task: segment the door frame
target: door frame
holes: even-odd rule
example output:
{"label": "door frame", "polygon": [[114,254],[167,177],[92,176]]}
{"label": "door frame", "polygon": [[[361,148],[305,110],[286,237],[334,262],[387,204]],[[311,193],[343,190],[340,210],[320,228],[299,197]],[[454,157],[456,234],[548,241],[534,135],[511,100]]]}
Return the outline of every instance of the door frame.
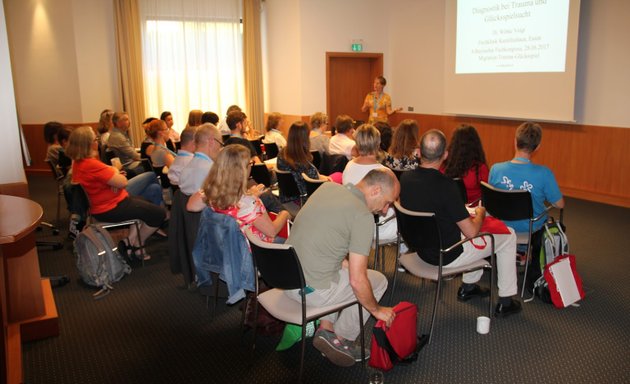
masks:
{"label": "door frame", "polygon": [[375,78],[380,75],[383,75],[383,53],[367,53],[345,52],[326,52],[326,103],[327,113],[330,119],[331,104],[330,91],[331,87],[330,76],[330,72],[331,62],[338,58],[353,58],[365,60],[369,60],[371,65],[372,78]]}

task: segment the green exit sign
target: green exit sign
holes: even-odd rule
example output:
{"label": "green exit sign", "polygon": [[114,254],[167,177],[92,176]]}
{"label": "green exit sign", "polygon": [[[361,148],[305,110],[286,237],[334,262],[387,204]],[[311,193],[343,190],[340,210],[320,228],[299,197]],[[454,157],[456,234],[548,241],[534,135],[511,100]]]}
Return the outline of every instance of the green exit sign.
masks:
{"label": "green exit sign", "polygon": [[361,43],[353,43],[351,47],[352,47],[352,51],[359,52],[363,50],[363,47]]}

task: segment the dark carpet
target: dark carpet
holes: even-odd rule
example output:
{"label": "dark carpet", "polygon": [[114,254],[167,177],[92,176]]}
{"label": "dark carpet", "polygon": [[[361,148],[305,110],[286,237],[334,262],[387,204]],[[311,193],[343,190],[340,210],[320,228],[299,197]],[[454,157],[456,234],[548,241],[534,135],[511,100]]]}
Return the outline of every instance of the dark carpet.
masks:
{"label": "dark carpet", "polygon": [[[239,304],[229,307],[220,302],[214,319],[206,307],[205,298],[198,293],[180,289],[183,278],[170,274],[166,239],[152,237],[147,247],[153,258],[144,265],[132,264],[133,272],[117,284],[110,295],[98,301],[91,299],[94,290],[81,282],[76,269],[71,242],[66,239],[64,249],[57,251],[39,249],[42,276],[67,275],[72,279],[69,284],[54,290],[61,332],[59,337],[23,344],[25,383],[288,383],[296,381],[299,361],[299,347],[283,352],[274,351],[279,337],[259,336],[255,354],[250,354],[251,332],[242,337]],[[492,319],[490,334],[481,336],[475,332],[476,317],[486,312],[487,301],[477,299],[462,304],[454,298],[461,279],[446,282],[432,344],[421,350],[418,361],[408,366],[398,366],[383,376],[387,383],[630,383],[630,289],[626,280],[630,265],[625,239],[630,235],[630,210],[568,198],[564,216],[572,253],[576,254],[578,269],[584,282],[587,297],[578,306],[560,310],[538,301],[526,304],[521,314],[504,319]],[[368,383],[369,367],[359,364],[349,368],[335,367],[320,355],[308,342],[304,378],[307,383]],[[422,289],[419,280],[408,274],[400,274],[394,301],[410,301],[419,304],[420,317],[425,332],[435,285],[427,282]],[[51,176],[28,176],[31,198],[44,206],[44,220],[54,221],[56,207],[55,183]],[[63,213],[60,225],[61,235],[56,237],[44,230],[38,235],[41,240],[67,238],[68,216]],[[392,278],[394,248],[388,248],[386,275]],[[365,329],[371,330],[372,318]],[[367,331],[366,340],[369,346],[370,335]]]}

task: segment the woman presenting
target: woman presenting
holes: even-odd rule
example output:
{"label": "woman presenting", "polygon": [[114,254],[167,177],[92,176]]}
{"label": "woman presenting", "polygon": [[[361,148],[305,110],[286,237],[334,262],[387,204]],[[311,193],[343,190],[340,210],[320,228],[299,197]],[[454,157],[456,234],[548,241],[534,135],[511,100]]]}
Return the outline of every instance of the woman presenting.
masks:
{"label": "woman presenting", "polygon": [[373,86],[374,91],[367,94],[362,107],[362,111],[365,112],[369,110],[369,118],[368,123],[373,124],[379,121],[387,123],[389,116],[399,111],[402,111],[402,108],[392,109],[391,104],[391,99],[389,95],[383,92],[383,89],[386,84],[386,80],[382,75],[375,78]]}

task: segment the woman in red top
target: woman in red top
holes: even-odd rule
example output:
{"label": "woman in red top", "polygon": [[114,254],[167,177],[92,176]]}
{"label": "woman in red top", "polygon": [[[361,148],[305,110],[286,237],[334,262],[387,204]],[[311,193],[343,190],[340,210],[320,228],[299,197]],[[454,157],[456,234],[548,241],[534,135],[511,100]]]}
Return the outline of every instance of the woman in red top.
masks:
{"label": "woman in red top", "polygon": [[73,159],[72,172],[72,181],[82,186],[90,202],[90,212],[95,219],[106,222],[119,222],[132,219],[138,219],[142,221],[139,233],[135,230],[135,226],[131,226],[127,245],[131,246],[134,253],[145,240],[159,228],[164,221],[166,214],[164,209],[137,196],[130,196],[125,189],[127,185],[127,179],[115,166],[109,166],[98,160],[98,141],[91,127],[86,126],[77,128],[70,134],[66,155]]}
{"label": "woman in red top", "polygon": [[463,180],[467,194],[467,204],[481,199],[480,181],[488,181],[489,170],[486,161],[485,155],[480,138],[475,128],[469,125],[462,125],[454,131],[448,150],[448,157],[442,166],[442,170],[445,175],[452,178],[460,178]]}

